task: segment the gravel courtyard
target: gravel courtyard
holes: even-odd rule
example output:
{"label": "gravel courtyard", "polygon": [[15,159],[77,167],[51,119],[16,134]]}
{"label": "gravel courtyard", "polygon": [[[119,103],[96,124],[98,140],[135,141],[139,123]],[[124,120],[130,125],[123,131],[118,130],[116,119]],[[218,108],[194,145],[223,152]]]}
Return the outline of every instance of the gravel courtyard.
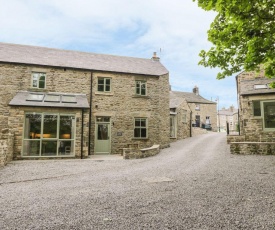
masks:
{"label": "gravel courtyard", "polygon": [[0,169],[0,229],[117,229],[121,230],[128,229],[239,229],[275,229],[275,156],[248,156],[230,155],[225,134],[217,133],[209,133],[199,136],[190,138],[171,144],[170,148],[164,149],[158,156],[137,160],[75,160],[15,161]]}

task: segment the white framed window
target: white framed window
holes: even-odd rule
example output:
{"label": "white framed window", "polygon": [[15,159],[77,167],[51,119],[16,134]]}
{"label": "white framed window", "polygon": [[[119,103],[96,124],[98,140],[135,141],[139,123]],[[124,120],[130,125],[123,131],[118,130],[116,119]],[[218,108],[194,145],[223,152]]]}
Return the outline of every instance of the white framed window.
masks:
{"label": "white framed window", "polygon": [[261,104],[261,112],[263,119],[263,129],[269,131],[267,130],[274,131],[275,129],[275,101],[262,101]]}
{"label": "white framed window", "polygon": [[99,77],[98,78],[97,82],[98,84],[97,91],[100,92],[111,92],[111,78]]}
{"label": "white framed window", "polygon": [[210,116],[206,116],[206,120],[205,124],[208,125],[212,124],[211,123],[210,120]]}
{"label": "white framed window", "polygon": [[200,104],[195,104],[195,110],[199,111],[200,109]]}
{"label": "white framed window", "polygon": [[148,136],[148,131],[147,118],[135,118],[134,121],[134,138],[147,138]]}
{"label": "white framed window", "polygon": [[75,115],[69,114],[47,113],[26,113],[25,116],[23,140],[22,157],[54,157],[73,156],[75,153],[74,149],[75,147]]}
{"label": "white framed window", "polygon": [[32,75],[32,82],[31,85],[32,83],[31,87],[33,88],[44,89],[46,88],[46,75],[45,73],[33,72]]}
{"label": "white framed window", "polygon": [[146,81],[142,81],[138,80],[137,82],[136,80],[136,95],[145,96],[146,96],[147,92]]}

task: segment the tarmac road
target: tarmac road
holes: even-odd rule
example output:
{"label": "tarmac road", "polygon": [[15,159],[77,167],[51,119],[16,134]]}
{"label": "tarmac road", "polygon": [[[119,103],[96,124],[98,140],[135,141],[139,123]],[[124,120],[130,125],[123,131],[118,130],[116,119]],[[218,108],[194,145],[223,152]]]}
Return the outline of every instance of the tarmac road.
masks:
{"label": "tarmac road", "polygon": [[275,156],[248,156],[230,155],[225,134],[219,133],[209,133],[199,136],[190,138],[171,144],[170,148],[164,149],[158,156],[137,160],[65,160],[15,161],[0,170],[0,229],[123,229],[231,229],[275,229]]}

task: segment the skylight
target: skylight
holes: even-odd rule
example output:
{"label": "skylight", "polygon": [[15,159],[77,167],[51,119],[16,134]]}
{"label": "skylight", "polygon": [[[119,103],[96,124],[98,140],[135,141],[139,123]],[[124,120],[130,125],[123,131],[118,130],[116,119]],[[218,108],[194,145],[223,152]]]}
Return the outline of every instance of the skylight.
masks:
{"label": "skylight", "polygon": [[29,94],[26,100],[29,101],[43,101],[44,95],[45,94],[38,94],[32,93],[34,94]]}
{"label": "skylight", "polygon": [[255,86],[254,84],[254,89],[268,89],[269,88],[267,84],[256,84]]}
{"label": "skylight", "polygon": [[72,95],[62,95],[62,103],[76,103],[76,97]]}
{"label": "skylight", "polygon": [[60,95],[57,95],[47,94],[45,97],[44,101],[47,102],[60,102]]}

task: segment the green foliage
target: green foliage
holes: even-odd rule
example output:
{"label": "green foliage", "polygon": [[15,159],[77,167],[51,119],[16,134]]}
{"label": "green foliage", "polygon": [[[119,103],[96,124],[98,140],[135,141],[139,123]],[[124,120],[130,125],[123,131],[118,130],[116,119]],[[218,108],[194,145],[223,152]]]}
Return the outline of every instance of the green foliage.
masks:
{"label": "green foliage", "polygon": [[275,77],[275,0],[192,0],[198,2],[198,6],[208,11],[212,10],[218,13],[216,17],[212,23],[208,32],[208,40],[214,45],[207,51],[202,50],[199,55],[202,58],[199,64],[204,66],[213,68],[217,67],[221,69],[221,73],[218,73],[217,78],[221,79],[243,70],[248,71],[259,71],[259,67],[264,68],[266,76],[271,77]]}

